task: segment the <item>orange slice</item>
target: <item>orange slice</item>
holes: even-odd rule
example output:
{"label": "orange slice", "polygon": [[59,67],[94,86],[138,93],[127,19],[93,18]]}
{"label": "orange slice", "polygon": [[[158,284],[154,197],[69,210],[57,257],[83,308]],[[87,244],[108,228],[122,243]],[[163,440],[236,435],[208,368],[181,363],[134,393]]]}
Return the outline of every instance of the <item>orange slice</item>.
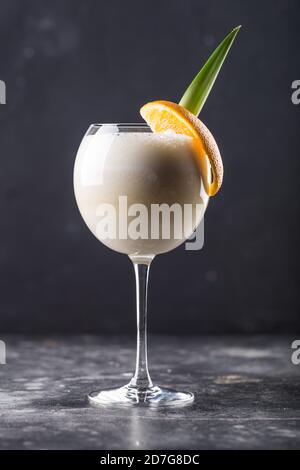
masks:
{"label": "orange slice", "polygon": [[[173,129],[174,132],[192,137],[196,152],[199,157],[199,162],[205,189],[208,195],[212,196],[216,194],[221,186],[223,178],[223,165],[221,156],[216,142],[213,136],[206,126],[194,115],[182,106],[172,102],[160,100],[147,103],[140,110],[140,114],[154,132],[158,133]],[[211,183],[210,171],[207,159],[209,160],[213,178]]]}

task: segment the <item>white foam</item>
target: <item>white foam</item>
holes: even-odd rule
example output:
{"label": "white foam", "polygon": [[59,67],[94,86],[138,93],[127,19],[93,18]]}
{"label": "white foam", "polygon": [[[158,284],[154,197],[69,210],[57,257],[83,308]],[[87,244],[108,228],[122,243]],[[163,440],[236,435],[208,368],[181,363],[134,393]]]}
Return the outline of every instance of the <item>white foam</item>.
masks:
{"label": "white foam", "polygon": [[182,147],[191,146],[192,138],[188,136],[182,134],[178,134],[171,130],[167,130],[167,131],[160,133],[144,132],[140,133],[138,132],[118,134],[117,138],[118,144],[123,146],[140,145],[144,146],[148,148],[163,148],[172,150],[179,149]]}

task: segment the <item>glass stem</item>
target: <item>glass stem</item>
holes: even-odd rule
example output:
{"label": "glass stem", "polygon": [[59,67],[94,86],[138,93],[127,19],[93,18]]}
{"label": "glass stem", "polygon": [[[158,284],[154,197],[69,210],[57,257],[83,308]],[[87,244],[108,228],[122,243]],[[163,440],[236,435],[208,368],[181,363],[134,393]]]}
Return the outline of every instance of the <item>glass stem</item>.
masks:
{"label": "glass stem", "polygon": [[149,261],[144,259],[140,263],[137,259],[132,259],[134,267],[136,283],[136,298],[137,320],[137,339],[136,362],[136,367],[134,375],[130,382],[130,385],[139,389],[146,389],[153,386],[148,370],[147,347],[147,301],[148,283],[149,269],[152,258]]}

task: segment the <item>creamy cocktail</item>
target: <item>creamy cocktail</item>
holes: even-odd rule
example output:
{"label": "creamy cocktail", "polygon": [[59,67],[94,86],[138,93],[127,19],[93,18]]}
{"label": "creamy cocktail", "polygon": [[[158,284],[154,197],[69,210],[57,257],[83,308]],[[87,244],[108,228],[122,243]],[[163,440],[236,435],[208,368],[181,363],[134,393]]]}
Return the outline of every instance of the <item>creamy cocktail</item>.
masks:
{"label": "creamy cocktail", "polygon": [[74,170],[74,189],[77,203],[82,217],[93,234],[107,247],[129,256],[134,266],[136,286],[137,324],[137,347],[135,372],[129,384],[119,388],[96,391],[89,394],[90,403],[101,405],[177,406],[192,403],[194,399],[193,393],[154,386],[148,372],[147,351],[147,292],[149,268],[155,256],[173,250],[191,236],[202,220],[210,198],[219,192],[223,178],[223,165],[218,146],[212,134],[198,117],[231,45],[239,29],[235,28],[220,44],[185,92],[179,104],[170,101],[158,100],[146,103],[139,111],[146,124],[92,124],[83,139],[77,154]]}
{"label": "creamy cocktail", "polygon": [[94,235],[107,246],[116,251],[133,256],[152,256],[172,250],[190,237],[203,217],[209,198],[204,188],[201,174],[201,170],[191,137],[170,132],[155,134],[145,125],[94,125],[83,140],[77,155],[74,171],[74,186],[77,203],[83,218]]}

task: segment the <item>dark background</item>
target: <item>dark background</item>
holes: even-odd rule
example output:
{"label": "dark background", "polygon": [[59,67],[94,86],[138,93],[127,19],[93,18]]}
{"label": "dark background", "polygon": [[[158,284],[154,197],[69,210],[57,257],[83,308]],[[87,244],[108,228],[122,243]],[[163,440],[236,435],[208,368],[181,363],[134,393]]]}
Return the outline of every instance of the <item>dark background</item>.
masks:
{"label": "dark background", "polygon": [[217,138],[225,164],[225,180],[220,194],[211,201],[205,219],[205,248],[198,252],[187,252],[182,247],[154,260],[150,281],[150,331],[171,333],[208,332],[300,332],[299,305],[299,118],[300,108],[291,103],[291,82],[300,78],[299,29],[300,8],[297,0],[226,1],[176,0],[143,1],[139,0],[32,1],[0,0],[0,78],[7,83],[7,105],[0,105],[0,208],[1,212],[0,275],[0,332],[133,332],[135,319],[133,270],[128,259],[107,249],[89,233],[75,205],[72,186],[72,172],[75,155],[82,136],[91,122],[136,122],[139,118],[138,110],[145,102],[156,99],[179,100],[187,85],[216,45],[230,29],[239,24],[243,26],[202,113],[202,118]]}

